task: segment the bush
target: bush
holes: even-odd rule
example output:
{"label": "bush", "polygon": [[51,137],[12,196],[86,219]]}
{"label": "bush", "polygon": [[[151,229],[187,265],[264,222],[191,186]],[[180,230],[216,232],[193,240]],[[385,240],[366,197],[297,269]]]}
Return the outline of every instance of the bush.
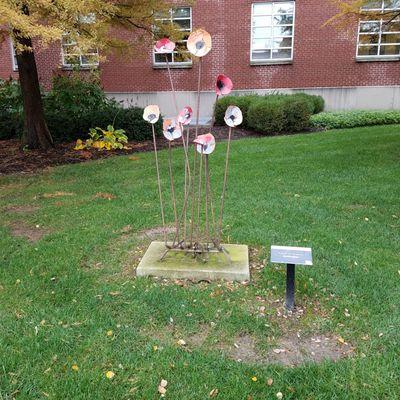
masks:
{"label": "bush", "polygon": [[244,95],[242,96],[227,96],[222,98],[217,102],[215,110],[215,124],[221,126],[225,125],[224,118],[226,110],[229,106],[234,105],[240,108],[242,112],[243,116],[243,120],[242,127],[248,127],[247,120],[247,116],[248,110],[252,102],[259,100],[261,96],[255,95]]}
{"label": "bush", "polygon": [[0,80],[0,139],[8,139],[20,136],[23,128],[23,113],[22,98],[19,83],[14,80],[11,79],[7,80]]}
{"label": "bush", "polygon": [[322,96],[306,94],[307,93],[300,92],[302,93],[296,93],[291,96],[301,99],[305,100],[308,104],[309,106],[309,110],[312,115],[317,114],[324,111],[325,106],[325,102]]}
{"label": "bush", "polygon": [[311,117],[311,122],[312,126],[317,128],[332,129],[348,128],[377,125],[400,124],[400,111],[395,110],[391,111],[379,111],[357,110],[358,111],[340,112],[327,112],[318,114]]}
{"label": "bush", "polygon": [[263,133],[274,135],[284,132],[297,132],[305,129],[309,127],[309,122],[311,114],[310,109],[310,103],[306,100],[297,96],[291,96],[271,95],[259,100],[251,105],[248,111],[248,123],[249,127]]}
{"label": "bush", "polygon": [[[216,125],[224,125],[224,118],[225,112],[228,106],[233,105],[237,106],[242,109],[243,117],[243,122],[242,126],[245,128],[251,128],[251,127],[248,121],[248,116],[249,108],[257,103],[264,101],[264,100],[268,102],[272,100],[275,102],[278,101],[284,102],[285,101],[293,101],[289,99],[296,99],[307,105],[309,114],[315,114],[323,111],[325,104],[324,100],[321,96],[317,96],[304,93],[298,93],[294,94],[274,94],[262,96],[256,94],[237,96],[227,96],[222,98],[217,102],[215,110],[215,121]],[[265,106],[267,111],[270,107],[274,108],[276,106]],[[279,126],[280,122],[276,122],[275,128]],[[256,108],[263,108],[259,104]],[[308,124],[304,124],[302,125],[307,126]],[[299,113],[303,115],[303,112]]]}
{"label": "bush", "polygon": [[[117,129],[124,129],[130,140],[143,140],[152,138],[152,129],[142,118],[143,108],[133,107],[124,110],[121,105],[114,100],[108,99],[100,86],[98,78],[92,75],[85,78],[76,74],[66,76],[58,76],[54,77],[51,91],[43,96],[44,109],[47,125],[55,142],[75,141],[80,138],[87,139],[90,128],[112,125]],[[20,87],[18,81],[0,81],[0,138],[20,137],[23,127],[22,99],[20,93]],[[157,135],[161,134],[162,128],[161,120],[155,126]]]}

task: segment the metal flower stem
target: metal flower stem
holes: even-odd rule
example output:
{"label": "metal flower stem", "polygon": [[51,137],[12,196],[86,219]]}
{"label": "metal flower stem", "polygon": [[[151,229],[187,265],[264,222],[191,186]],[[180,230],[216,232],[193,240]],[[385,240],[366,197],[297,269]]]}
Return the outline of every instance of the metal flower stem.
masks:
{"label": "metal flower stem", "polygon": [[154,124],[151,124],[152,128],[153,140],[154,149],[156,164],[157,176],[158,188],[160,203],[162,221],[165,245],[167,245],[167,235],[165,221],[164,209],[161,185],[158,157],[157,151],[156,138]]}
{"label": "metal flower stem", "polygon": [[[192,205],[190,225],[190,246],[193,247],[193,232],[194,228],[195,206],[195,193],[196,173],[197,155],[196,146],[194,146],[194,159],[193,166],[191,195],[192,201]],[[202,58],[199,59],[198,77],[197,98],[196,114],[196,118],[195,139],[196,139],[198,135],[199,124],[200,110],[201,84],[202,66]]]}
{"label": "metal flower stem", "polygon": [[211,123],[211,127],[213,127],[215,123],[216,115],[216,111],[217,103],[219,99],[219,95],[217,94],[213,110],[213,113]]}
{"label": "metal flower stem", "polygon": [[221,198],[221,205],[219,218],[218,229],[218,237],[217,242],[219,247],[221,243],[222,231],[222,223],[224,208],[225,195],[226,191],[228,172],[229,161],[230,147],[232,131],[232,127],[229,127],[228,139],[226,157],[225,169],[223,187]]}
{"label": "metal flower stem", "polygon": [[[171,195],[173,206],[176,230],[176,237],[179,243],[179,227],[177,213],[176,199],[175,194],[174,181],[172,163],[171,141],[169,141],[169,154],[168,158],[169,166],[169,171],[171,187]],[[173,245],[174,246],[175,244],[175,239]]]}
{"label": "metal flower stem", "polygon": [[210,190],[209,183],[209,179],[208,158],[208,154],[206,154],[205,157],[205,163],[204,167],[205,171],[205,184],[206,188],[205,189],[206,194],[205,203],[206,201],[205,208],[205,224],[206,250],[210,249],[209,248],[210,238],[209,215],[209,188]]}
{"label": "metal flower stem", "polygon": [[209,160],[207,155],[206,160],[206,165],[207,175],[206,180],[207,178],[208,191],[208,195],[211,214],[212,226],[212,236],[210,233],[210,238],[214,245],[215,247],[216,245],[216,240],[217,238],[215,213],[214,209],[213,198],[213,194],[211,188],[211,182],[209,168]]}
{"label": "metal flower stem", "polygon": [[168,74],[171,86],[173,98],[173,100],[176,112],[178,115],[179,110],[178,108],[176,94],[174,85],[171,72],[170,66],[168,58],[168,54],[165,54],[166,63],[167,67]]}
{"label": "metal flower stem", "polygon": [[202,170],[203,166],[202,165],[204,152],[203,154],[204,147],[205,146],[201,145],[201,153],[200,157],[199,176],[198,192],[197,203],[197,218],[196,241],[197,245],[200,245],[200,224],[201,208],[202,188]]}

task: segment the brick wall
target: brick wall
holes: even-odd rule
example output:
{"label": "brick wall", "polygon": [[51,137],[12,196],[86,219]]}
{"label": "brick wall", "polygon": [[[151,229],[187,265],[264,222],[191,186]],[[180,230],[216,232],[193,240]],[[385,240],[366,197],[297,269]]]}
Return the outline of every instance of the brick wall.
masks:
{"label": "brick wall", "polygon": [[[266,2],[255,0],[197,0],[193,10],[193,28],[201,27],[210,32],[213,38],[213,51],[203,59],[204,70],[202,90],[212,90],[217,73],[225,73],[232,78],[236,89],[310,88],[318,87],[387,86],[400,85],[400,63],[392,61],[386,62],[356,62],[357,25],[346,31],[337,31],[333,26],[322,26],[337,10],[325,0],[296,0],[296,9],[293,63],[285,65],[250,65],[251,4],[257,2]],[[153,68],[152,64],[151,45],[144,47],[140,54],[126,56],[122,58],[111,54],[107,61],[100,66],[102,81],[106,91],[115,93],[152,92],[169,90],[169,82],[166,70]],[[58,44],[48,49],[37,52],[37,59],[40,78],[43,85],[48,87],[52,73],[60,70],[60,49]],[[197,69],[195,63],[191,69],[174,69],[172,72],[177,90],[191,91],[196,89]],[[9,43],[3,43],[0,52],[0,77],[8,77],[12,72],[12,67]]]}

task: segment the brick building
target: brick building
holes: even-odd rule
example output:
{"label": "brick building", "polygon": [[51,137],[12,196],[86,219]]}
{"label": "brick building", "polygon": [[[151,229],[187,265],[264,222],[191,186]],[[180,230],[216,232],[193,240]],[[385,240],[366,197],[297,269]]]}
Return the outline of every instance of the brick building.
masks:
{"label": "brick building", "polygon": [[[383,21],[361,22],[345,30],[338,30],[324,23],[338,12],[329,0],[270,1],[266,0],[197,0],[191,8],[179,3],[165,19],[173,21],[187,32],[198,27],[206,29],[213,37],[213,51],[203,59],[202,102],[202,118],[210,115],[214,98],[213,86],[217,75],[223,73],[231,77],[236,93],[251,92],[265,93],[274,90],[289,92],[299,90],[322,95],[326,99],[328,109],[357,109],[400,108],[400,21],[386,25]],[[140,56],[130,56],[123,58],[112,56],[98,66],[104,88],[109,95],[126,102],[140,105],[159,103],[165,115],[174,114],[169,91],[170,87],[164,58],[153,54],[151,45],[147,45]],[[96,66],[96,54],[71,55],[66,40],[46,49],[37,51],[37,61],[41,83],[48,88],[52,74],[57,71],[70,69],[72,63],[79,63],[83,69]],[[169,55],[175,86],[178,92],[179,105],[194,104],[197,76],[197,61],[192,61],[185,53]],[[18,76],[11,41],[4,41],[0,50],[0,77]],[[371,8],[386,10],[395,8],[400,10],[400,0],[376,0],[371,2]]]}

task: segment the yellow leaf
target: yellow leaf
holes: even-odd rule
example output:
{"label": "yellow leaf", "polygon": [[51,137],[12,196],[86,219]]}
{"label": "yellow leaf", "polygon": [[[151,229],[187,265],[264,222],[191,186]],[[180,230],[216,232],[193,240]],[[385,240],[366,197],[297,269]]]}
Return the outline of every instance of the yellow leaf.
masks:
{"label": "yellow leaf", "polygon": [[339,343],[344,344],[345,344],[345,340],[341,337],[337,337],[339,338],[337,339]]}
{"label": "yellow leaf", "polygon": [[212,398],[216,397],[217,396],[219,392],[217,388],[216,388],[212,390],[211,390],[209,394],[209,397]]}
{"label": "yellow leaf", "polygon": [[153,346],[153,351],[157,351],[158,350],[158,346],[156,345]]}
{"label": "yellow leaf", "polygon": [[250,379],[254,382],[257,382],[257,378],[258,377],[254,376]]}
{"label": "yellow leaf", "polygon": [[108,337],[112,336],[113,335],[113,331],[112,330],[108,330],[106,334]]}
{"label": "yellow leaf", "polygon": [[79,367],[75,364],[73,364],[71,368],[73,371],[77,372],[79,369]]}
{"label": "yellow leaf", "polygon": [[112,371],[107,371],[105,375],[107,379],[113,379],[115,375],[116,374]]}

